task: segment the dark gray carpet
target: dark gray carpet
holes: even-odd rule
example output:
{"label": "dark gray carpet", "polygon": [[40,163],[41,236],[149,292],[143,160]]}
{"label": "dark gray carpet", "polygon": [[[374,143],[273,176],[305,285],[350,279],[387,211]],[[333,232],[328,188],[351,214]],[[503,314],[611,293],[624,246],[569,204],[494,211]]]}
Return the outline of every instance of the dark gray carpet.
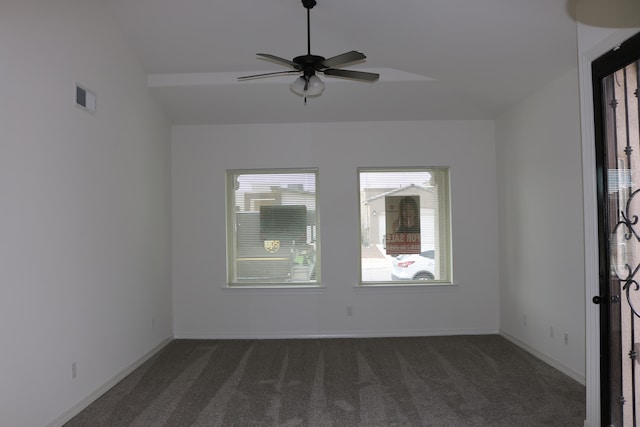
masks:
{"label": "dark gray carpet", "polygon": [[67,426],[387,426],[582,426],[585,418],[585,387],[499,336],[472,336],[338,339],[248,340],[175,340],[69,422]]}

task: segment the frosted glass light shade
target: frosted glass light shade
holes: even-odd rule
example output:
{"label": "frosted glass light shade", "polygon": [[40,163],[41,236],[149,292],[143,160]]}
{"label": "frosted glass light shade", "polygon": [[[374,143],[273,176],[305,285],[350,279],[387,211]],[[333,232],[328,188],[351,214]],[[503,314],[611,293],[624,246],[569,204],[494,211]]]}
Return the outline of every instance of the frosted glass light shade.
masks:
{"label": "frosted glass light shade", "polygon": [[[290,89],[295,93],[301,96],[316,96],[321,94],[324,89],[324,83],[317,75],[313,75],[308,78],[308,83],[304,76],[299,77],[290,85]],[[305,92],[305,86],[307,86],[307,90]]]}
{"label": "frosted glass light shade", "polygon": [[569,0],[567,7],[571,16],[578,21],[591,26],[609,28],[634,28],[640,26],[640,1],[636,0]]}
{"label": "frosted glass light shade", "polygon": [[306,81],[303,76],[299,77],[290,85],[290,89],[295,93],[301,96],[305,95],[304,94],[304,90],[306,82]]}
{"label": "frosted glass light shade", "polygon": [[323,81],[317,76],[316,75],[312,75],[309,79],[309,83],[307,91],[307,95],[309,96],[313,96],[320,95],[324,89],[325,85]]}

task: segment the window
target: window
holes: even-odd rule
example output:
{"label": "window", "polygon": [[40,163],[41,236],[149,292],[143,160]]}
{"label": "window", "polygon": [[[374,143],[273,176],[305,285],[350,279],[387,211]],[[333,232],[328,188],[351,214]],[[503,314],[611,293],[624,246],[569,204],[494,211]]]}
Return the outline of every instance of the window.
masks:
{"label": "window", "polygon": [[452,282],[449,182],[449,168],[428,167],[430,168],[359,168],[361,248],[361,280],[362,284],[393,283],[447,284]]}
{"label": "window", "polygon": [[317,215],[317,195],[316,190],[318,174],[317,169],[292,169],[272,170],[227,170],[227,238],[228,284],[276,284],[295,285],[314,284],[318,282],[319,262],[318,253],[319,249]]}

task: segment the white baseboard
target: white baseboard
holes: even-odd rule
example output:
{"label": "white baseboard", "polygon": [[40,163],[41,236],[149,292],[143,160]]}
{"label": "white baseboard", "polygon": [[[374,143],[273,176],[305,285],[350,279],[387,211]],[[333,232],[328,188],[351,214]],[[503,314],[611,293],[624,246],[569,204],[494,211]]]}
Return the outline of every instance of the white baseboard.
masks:
{"label": "white baseboard", "polygon": [[517,338],[502,330],[499,331],[500,335],[514,344],[541,360],[567,375],[583,385],[586,385],[586,376],[570,368],[549,356],[540,352]]}
{"label": "white baseboard", "polygon": [[336,331],[306,333],[308,332],[290,332],[268,333],[253,332],[233,333],[186,333],[174,332],[175,339],[304,339],[327,338],[380,338],[403,337],[436,336],[477,335],[495,335],[499,333],[499,330],[479,329],[474,329],[454,330],[446,329],[444,330],[429,330],[417,331],[413,330],[379,331],[357,331],[335,332]]}
{"label": "white baseboard", "polygon": [[114,377],[99,387],[79,402],[47,425],[47,427],[61,427],[88,406],[110,389],[157,353],[174,339],[171,337],[164,340]]}

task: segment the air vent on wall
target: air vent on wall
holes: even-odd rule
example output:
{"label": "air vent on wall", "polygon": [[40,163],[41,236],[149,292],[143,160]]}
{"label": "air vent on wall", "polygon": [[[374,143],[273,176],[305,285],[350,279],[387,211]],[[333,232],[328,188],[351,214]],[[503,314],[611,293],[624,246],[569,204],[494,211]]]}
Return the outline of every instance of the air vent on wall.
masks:
{"label": "air vent on wall", "polygon": [[89,90],[76,84],[75,102],[78,107],[83,109],[93,114],[96,110],[96,94]]}

